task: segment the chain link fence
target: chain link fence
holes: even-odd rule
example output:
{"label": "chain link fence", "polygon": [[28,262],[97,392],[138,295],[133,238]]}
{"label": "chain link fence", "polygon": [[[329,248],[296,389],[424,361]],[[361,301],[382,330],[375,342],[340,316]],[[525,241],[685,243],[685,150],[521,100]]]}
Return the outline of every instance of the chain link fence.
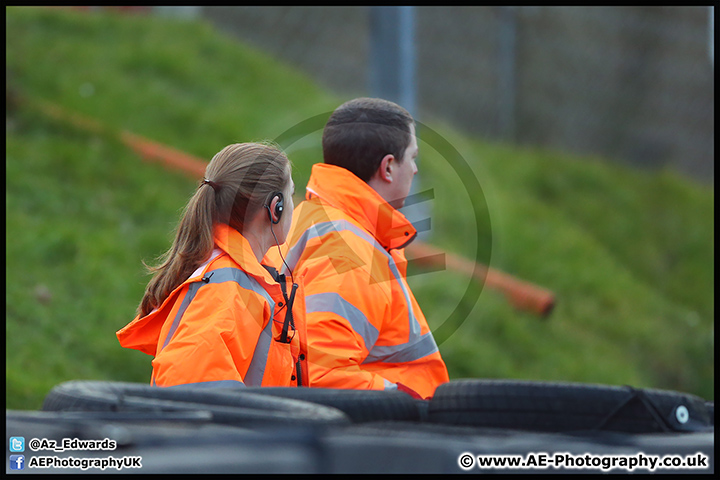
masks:
{"label": "chain link fence", "polygon": [[[560,149],[581,154],[595,154],[644,168],[669,168],[710,183],[714,174],[714,112],[713,9],[709,7],[414,7],[417,107],[418,119],[443,118],[465,132],[485,138]],[[329,89],[346,97],[369,95],[370,7],[201,7],[196,12],[221,29],[301,69]]]}

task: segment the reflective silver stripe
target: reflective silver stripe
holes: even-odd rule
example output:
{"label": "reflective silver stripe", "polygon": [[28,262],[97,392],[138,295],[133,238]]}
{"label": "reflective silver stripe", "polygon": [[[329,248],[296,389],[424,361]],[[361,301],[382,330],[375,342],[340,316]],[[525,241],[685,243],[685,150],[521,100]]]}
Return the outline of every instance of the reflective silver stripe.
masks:
{"label": "reflective silver stripe", "polygon": [[386,379],[383,378],[384,384],[384,390],[387,391],[393,390],[397,390],[398,387],[397,384],[391,382]]}
{"label": "reflective silver stripe", "polygon": [[[294,269],[306,246],[308,241],[325,235],[333,231],[348,231],[363,239],[374,247],[388,259],[388,266],[402,290],[407,306],[410,336],[409,334],[409,343],[414,343],[414,340],[420,336],[421,327],[413,312],[412,304],[409,293],[392,257],[370,234],[354,225],[346,220],[338,220],[319,223],[313,225],[304,232],[293,247],[289,251],[286,260],[291,269]],[[287,273],[287,267],[283,267],[283,273]]]}
{"label": "reflective silver stripe", "polygon": [[192,278],[196,276],[201,274],[205,267],[213,260],[223,253],[223,251],[222,250],[218,248],[214,248],[209,259],[199,267],[187,278]]}
{"label": "reflective silver stripe", "polygon": [[[338,295],[348,316],[335,312],[347,319],[352,325],[354,330],[362,336],[369,351],[368,357],[362,363],[382,362],[387,363],[400,363],[413,361],[437,352],[438,348],[431,332],[421,335],[421,327],[414,314],[409,292],[391,255],[368,233],[346,220],[338,220],[314,224],[305,231],[288,253],[286,260],[291,269],[294,269],[308,242],[313,239],[321,237],[331,232],[349,231],[370,244],[388,259],[388,266],[402,290],[407,307],[410,335],[407,343],[390,346],[375,346],[378,335],[371,336],[366,334],[368,330],[362,323],[371,326],[376,330],[361,311]],[[311,312],[308,301],[313,295],[306,298],[307,311]],[[338,301],[335,299],[325,299],[326,303]],[[362,317],[354,314],[356,310]],[[345,305],[352,307],[347,309]]]}
{"label": "reflective silver stripe", "polygon": [[[163,345],[164,349],[174,334],[185,312],[200,288],[208,284],[214,284],[232,281],[236,283],[241,287],[259,294],[267,301],[270,306],[271,316],[274,312],[275,303],[270,295],[256,280],[240,269],[227,267],[207,272],[205,277],[206,281],[201,280],[191,284],[176,315],[172,325]],[[251,362],[245,377],[245,384],[252,386],[261,386],[267,361],[272,335],[272,317],[263,329],[256,345]]]}
{"label": "reflective silver stripe", "polygon": [[161,350],[165,348],[171,339],[175,332],[179,324],[180,320],[199,289],[204,283],[202,282],[197,282],[190,284],[188,291],[185,296],[174,319]]}
{"label": "reflective silver stripe", "polygon": [[221,380],[217,381],[212,381],[191,383],[185,384],[175,385],[167,387],[160,387],[163,388],[185,387],[202,388],[218,388],[241,387],[245,387],[245,384],[243,382],[236,380]]}
{"label": "reflective silver stripe", "polygon": [[377,362],[388,363],[402,363],[411,362],[425,357],[439,351],[431,332],[428,332],[413,343],[389,346],[374,346],[362,363],[364,364]]}
{"label": "reflective silver stripe", "polygon": [[306,296],[306,313],[325,312],[333,313],[348,321],[355,332],[363,338],[366,350],[370,351],[374,345],[379,335],[378,329],[373,325],[369,321],[363,312],[346,300],[339,294],[335,292],[328,292]]}

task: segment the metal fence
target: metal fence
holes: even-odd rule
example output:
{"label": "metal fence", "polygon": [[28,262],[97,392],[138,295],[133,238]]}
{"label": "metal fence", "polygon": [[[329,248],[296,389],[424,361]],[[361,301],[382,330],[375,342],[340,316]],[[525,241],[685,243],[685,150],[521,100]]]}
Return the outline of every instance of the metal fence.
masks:
{"label": "metal fence", "polygon": [[[560,149],[582,154],[594,154],[646,168],[670,168],[702,180],[712,181],[714,173],[714,112],[713,9],[709,7],[414,7],[417,108],[418,119],[443,118],[466,132],[485,138]],[[323,85],[345,97],[370,94],[370,7],[201,7],[197,12],[220,28],[307,72]]]}

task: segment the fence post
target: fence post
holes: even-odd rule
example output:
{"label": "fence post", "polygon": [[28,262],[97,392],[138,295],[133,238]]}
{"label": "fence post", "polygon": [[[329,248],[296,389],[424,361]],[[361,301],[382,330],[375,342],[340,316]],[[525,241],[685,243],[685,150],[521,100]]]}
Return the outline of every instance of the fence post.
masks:
{"label": "fence post", "polygon": [[[415,38],[415,9],[411,6],[390,7],[370,6],[370,52],[368,77],[370,95],[395,102],[402,106],[417,120],[416,65]],[[421,201],[408,201],[402,212],[414,225],[418,231],[418,239],[427,240],[430,227],[430,210],[427,205]],[[413,182],[409,197],[418,194],[421,170]],[[419,166],[419,155],[416,161]]]}
{"label": "fence post", "polygon": [[516,141],[516,58],[517,14],[516,7],[510,6],[500,7],[499,37],[498,46],[499,104],[498,108],[499,116],[499,132],[502,138],[511,142]]}
{"label": "fence post", "polygon": [[709,6],[709,30],[708,37],[709,55],[711,64],[714,68],[714,6]]}
{"label": "fence post", "polygon": [[375,6],[370,8],[370,54],[369,89],[372,95],[398,103],[408,110],[412,115],[416,116],[416,88],[414,30],[414,7],[410,6],[394,7],[385,7]]}

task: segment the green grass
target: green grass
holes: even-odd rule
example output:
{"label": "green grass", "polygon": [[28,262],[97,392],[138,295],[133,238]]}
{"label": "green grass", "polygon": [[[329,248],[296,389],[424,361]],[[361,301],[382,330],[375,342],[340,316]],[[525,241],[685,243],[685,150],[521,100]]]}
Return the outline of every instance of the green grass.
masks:
{"label": "green grass", "polygon": [[[642,173],[605,160],[492,143],[463,136],[437,120],[426,123],[453,146],[472,170],[459,172],[420,130],[420,190],[433,188],[431,240],[437,245],[474,259],[479,241],[482,259],[497,268],[556,292],[558,306],[547,320],[512,308],[501,293],[489,289],[459,305],[460,317],[452,315],[468,287],[480,291],[468,278],[448,270],[429,273],[411,269],[410,282],[432,327],[445,332],[440,347],[452,378],[473,377],[561,380],[675,389],[714,399],[714,276],[713,191],[670,172]],[[37,409],[53,384],[79,378],[147,382],[151,357],[120,347],[113,333],[132,319],[146,282],[141,260],[151,261],[168,247],[179,213],[198,181],[143,161],[111,135],[86,132],[43,116],[23,102],[10,102],[6,114],[6,376],[7,409]],[[276,138],[302,121],[328,113],[345,99],[330,94],[296,71],[217,32],[206,23],[55,9],[6,8],[8,85],[26,96],[53,101],[68,109],[96,118],[114,130],[126,129],[207,159],[229,143]],[[289,147],[299,194],[308,178],[311,164],[320,160],[318,131]],[[468,171],[478,180],[481,190],[466,191]],[[479,207],[481,224],[477,226],[471,205]]]}
{"label": "green grass", "polygon": [[[556,292],[557,307],[548,321],[510,309],[501,294],[485,289],[467,319],[441,347],[453,376],[582,381],[675,389],[713,398],[714,379],[713,300],[713,192],[669,172],[641,173],[593,158],[575,158],[565,154],[497,145],[460,138],[449,132],[445,135],[466,154],[482,184],[484,200],[489,207],[492,241],[491,265]],[[464,191],[458,178],[436,191],[436,217],[447,226],[436,231],[435,241],[471,257],[475,247],[469,214]],[[455,305],[447,296],[457,300],[465,287],[450,286],[454,276],[444,271],[445,282],[436,282],[431,275],[411,277],[416,295],[424,301],[425,311],[449,314]],[[444,164],[431,156],[421,159],[427,178],[442,179]]]}

